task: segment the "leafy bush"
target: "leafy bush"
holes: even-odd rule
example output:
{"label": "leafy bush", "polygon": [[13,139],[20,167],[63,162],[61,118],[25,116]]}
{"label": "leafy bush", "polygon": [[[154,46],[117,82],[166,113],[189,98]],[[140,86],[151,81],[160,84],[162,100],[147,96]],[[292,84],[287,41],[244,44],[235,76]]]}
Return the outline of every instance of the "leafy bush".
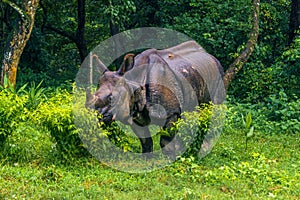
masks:
{"label": "leafy bush", "polygon": [[132,152],[139,152],[140,148],[140,144],[137,138],[128,133],[132,132],[129,126],[126,126],[120,123],[114,122],[110,124],[105,124],[102,122],[98,122],[101,117],[96,110],[88,109],[84,108],[85,100],[85,91],[75,91],[73,98],[73,112],[75,119],[75,123],[79,136],[83,142],[84,146],[96,157],[102,156],[104,155],[98,155],[99,153],[108,152],[115,152],[109,149],[115,146],[124,151],[125,152],[129,151]]}
{"label": "leafy bush", "polygon": [[141,150],[140,143],[138,139],[135,135],[131,135],[135,133],[133,133],[129,126],[126,126],[115,122],[107,126],[103,124],[102,126],[103,128],[106,132],[107,136],[111,142],[115,144],[116,146],[120,148],[125,152],[129,151],[132,152],[141,152]]}
{"label": "leafy bush", "polygon": [[277,66],[282,66],[282,71],[284,76],[286,77],[282,77],[281,82],[282,80],[283,87],[290,98],[294,93],[298,98],[300,95],[300,75],[299,77],[300,71],[300,36],[299,36],[294,39],[294,40],[290,47],[283,52],[281,57],[279,58],[277,62]]}
{"label": "leafy bush", "polygon": [[18,125],[11,135],[8,136],[5,145],[3,145],[2,153],[6,157],[8,161],[15,162],[13,163],[25,162],[42,159],[48,156],[52,149],[52,142],[49,134],[46,129],[36,126],[30,122],[23,122],[18,124]]}
{"label": "leafy bush", "polygon": [[256,133],[273,134],[282,134],[299,133],[300,109],[300,103],[296,96],[292,98],[297,100],[291,100],[284,91],[281,91],[277,94],[272,95],[264,102],[254,104],[246,103],[235,103],[239,100],[232,98],[228,98],[229,102],[226,123],[226,129],[234,131],[240,130],[237,134],[241,132],[246,128],[243,122],[243,117],[250,113],[252,114],[251,119],[252,117],[251,124],[255,127]]}
{"label": "leafy bush", "polygon": [[[26,91],[24,87],[24,92],[25,94],[28,98],[26,103],[26,107],[30,110],[32,110],[36,109],[39,104],[44,100],[46,96],[45,93],[46,89],[41,87],[42,81],[36,86],[34,82],[32,84],[31,82],[31,87],[27,90]],[[24,85],[27,86],[27,84]]]}
{"label": "leafy bush", "polygon": [[59,90],[45,102],[40,103],[37,108],[32,115],[31,119],[37,123],[38,125],[46,127],[50,132],[51,136],[55,139],[57,147],[63,154],[61,155],[66,156],[80,154],[86,152],[82,145],[81,141],[78,135],[78,132],[74,123],[74,118],[72,112],[72,95],[65,90]]}
{"label": "leafy bush", "polygon": [[[202,157],[209,153],[219,136],[222,130],[223,123],[225,119],[225,115],[226,109],[224,105],[202,104],[193,112],[187,112],[183,113],[183,117],[174,123],[174,127],[171,128],[171,132],[177,132],[177,137],[183,144],[183,145],[188,147],[184,154],[184,156]],[[164,131],[162,131],[161,134],[169,134]]]}
{"label": "leafy bush", "polygon": [[268,111],[265,112],[269,114],[268,115],[269,119],[274,122],[274,125],[279,128],[282,132],[287,133],[299,133],[300,131],[300,100],[295,97],[293,98],[297,99],[293,101],[289,101],[287,94],[282,91],[280,91],[278,95],[273,95],[269,97],[269,101],[267,105]]}
{"label": "leafy bush", "polygon": [[0,147],[3,146],[8,136],[11,135],[14,130],[18,127],[20,123],[25,121],[26,119],[26,111],[25,104],[27,100],[27,96],[20,96],[17,94],[7,89],[4,89],[0,90]]}
{"label": "leafy bush", "polygon": [[[295,100],[294,95],[299,96],[300,94],[300,90],[299,85],[300,79],[298,75],[300,71],[300,37],[298,37],[291,46],[284,51],[278,58],[274,58],[275,62],[271,62],[271,65],[265,64],[267,63],[259,60],[254,61],[247,63],[242,70],[240,74],[237,75],[236,79],[232,82],[231,87],[229,94],[233,95],[238,101],[243,102],[249,102],[255,104],[263,101],[265,102],[269,100],[270,96],[278,95],[282,91],[287,94],[288,99]],[[263,51],[268,51],[261,48],[263,47],[257,47],[253,57],[259,56],[259,54],[263,54],[262,50]]]}
{"label": "leafy bush", "polygon": [[[232,84],[231,90],[228,92],[231,98],[230,101],[234,106],[235,113],[236,117],[235,122],[240,125],[241,114],[252,111],[254,119],[252,123],[256,124],[256,129],[266,133],[299,133],[299,109],[300,107],[298,98],[300,94],[299,84],[300,80],[298,75],[300,71],[300,51],[300,37],[298,37],[291,46],[284,51],[275,61],[272,65],[266,67],[261,61],[252,62],[248,63]],[[235,102],[242,102],[242,104],[238,104]]]}

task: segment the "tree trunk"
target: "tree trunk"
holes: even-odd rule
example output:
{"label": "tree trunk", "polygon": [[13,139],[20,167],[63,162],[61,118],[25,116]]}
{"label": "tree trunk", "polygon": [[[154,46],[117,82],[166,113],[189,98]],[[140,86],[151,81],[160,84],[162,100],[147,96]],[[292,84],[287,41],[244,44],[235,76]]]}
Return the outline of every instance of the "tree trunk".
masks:
{"label": "tree trunk", "polygon": [[27,43],[30,37],[33,28],[34,22],[35,13],[39,3],[39,0],[23,0],[22,4],[22,8],[18,7],[17,5],[12,2],[8,0],[1,0],[5,3],[7,3],[19,13],[19,20],[16,21],[16,26],[13,31],[12,36],[8,42],[5,48],[4,53],[4,57],[2,61],[1,84],[4,85],[4,77],[8,78],[10,84],[15,88],[16,83],[17,69],[19,62],[20,58]]}
{"label": "tree trunk", "polygon": [[232,81],[237,73],[241,70],[243,66],[247,61],[252,53],[257,42],[259,31],[259,16],[260,0],[254,0],[252,1],[253,7],[253,25],[249,40],[248,41],[245,48],[240,54],[229,67],[225,73],[224,78],[223,76],[224,85],[226,89],[227,90],[231,81]]}
{"label": "tree trunk", "polygon": [[[122,43],[119,39],[119,37],[113,37],[114,36],[120,33],[120,28],[118,23],[113,15],[114,14],[111,14],[109,26],[110,28],[110,33],[114,42],[114,46],[113,53],[114,55],[118,55],[122,52],[124,52],[122,47]],[[115,65],[116,63],[119,67],[123,60],[124,59],[120,57],[119,56],[116,60]],[[114,5],[112,1],[110,1],[109,4],[110,7],[113,7]]]}
{"label": "tree trunk", "polygon": [[84,36],[85,32],[85,20],[86,16],[85,11],[85,0],[78,0],[77,8],[78,18],[78,22],[76,34],[76,42],[75,42],[79,51],[81,62],[83,62],[88,53],[88,51],[86,43]]}
{"label": "tree trunk", "polygon": [[299,31],[300,22],[300,0],[292,0],[291,5],[290,23],[289,37],[289,44],[292,43],[292,42],[297,35],[299,35],[299,32],[297,33],[298,29]]}

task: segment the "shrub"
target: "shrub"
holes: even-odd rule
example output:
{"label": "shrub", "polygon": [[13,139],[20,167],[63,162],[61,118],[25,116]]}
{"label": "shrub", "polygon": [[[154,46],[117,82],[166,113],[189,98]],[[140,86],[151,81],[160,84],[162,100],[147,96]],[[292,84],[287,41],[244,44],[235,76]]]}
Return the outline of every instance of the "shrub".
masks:
{"label": "shrub", "polygon": [[201,104],[195,111],[191,112],[184,112],[183,117],[174,123],[174,128],[171,128],[171,132],[176,131],[179,139],[180,139],[184,146],[188,146],[187,150],[185,151],[184,156],[202,157],[209,153],[219,136],[222,130],[224,119],[225,121],[225,112],[226,108],[225,105]]}
{"label": "shrub", "polygon": [[37,107],[46,97],[45,93],[46,89],[41,87],[42,81],[37,85],[33,82],[31,84],[30,88],[27,90],[25,90],[25,88],[27,85],[28,84],[23,85],[25,86],[24,89],[23,93],[27,96],[27,99],[26,106],[29,110],[33,110],[37,108]]}
{"label": "shrub", "polygon": [[248,103],[237,103],[239,99],[228,98],[229,102],[226,122],[226,129],[231,132],[233,131],[239,133],[246,128],[243,124],[243,116],[245,116],[251,112],[252,116],[252,124],[255,128],[255,134],[263,133],[266,134],[282,134],[299,133],[300,129],[299,125],[300,117],[300,102],[297,96],[292,97],[292,101],[284,91],[280,91],[278,94],[270,95],[265,101],[267,102],[262,102],[254,104]]}
{"label": "shrub", "polygon": [[20,123],[25,121],[26,119],[26,111],[25,104],[27,99],[26,96],[20,96],[17,94],[8,89],[4,89],[0,90],[0,147],[3,146],[8,136],[12,134],[13,131],[17,128]]}
{"label": "shrub", "polygon": [[269,97],[269,101],[267,105],[268,112],[268,116],[270,120],[274,122],[274,124],[281,132],[286,133],[299,133],[300,131],[300,101],[296,96],[293,98],[297,99],[293,101],[289,101],[289,99],[287,95],[284,91],[280,91],[278,95],[273,95]]}
{"label": "shrub", "polygon": [[[284,91],[287,95],[290,100],[295,100],[294,95],[300,96],[299,80],[300,64],[300,37],[298,37],[290,47],[284,50],[282,54],[270,64],[266,64],[266,63],[259,60],[246,63],[241,72],[237,75],[235,80],[232,82],[231,87],[229,94],[234,95],[237,100],[241,102],[249,102],[255,104],[268,101],[270,96],[279,94],[279,92]],[[264,47],[257,47],[254,53],[253,57],[259,56],[260,54],[264,54],[267,56],[270,49],[264,49]]]}
{"label": "shrub", "polygon": [[49,130],[51,135],[55,140],[57,147],[62,153],[63,156],[68,156],[79,155],[82,153],[86,152],[82,145],[82,143],[78,135],[78,132],[74,123],[74,117],[72,113],[72,95],[65,90],[57,90],[56,93],[45,102],[40,103],[37,108],[34,112],[32,116],[32,120],[36,122],[37,124],[45,127]]}
{"label": "shrub", "polygon": [[103,124],[102,127],[106,132],[106,134],[110,141],[115,145],[120,148],[125,152],[129,151],[132,152],[140,152],[141,149],[139,140],[138,139],[134,134],[130,127],[125,125],[114,122],[113,123],[108,126],[107,126]]}
{"label": "shrub", "polygon": [[139,152],[139,142],[137,138],[129,133],[131,130],[129,126],[126,126],[120,123],[114,122],[108,125],[98,121],[101,117],[96,110],[87,109],[84,107],[85,101],[85,91],[75,91],[73,97],[73,112],[75,119],[75,123],[79,136],[83,142],[84,146],[96,157],[100,158],[104,157],[98,153],[109,152],[115,152],[109,148],[116,146],[121,150],[125,152],[129,151],[132,152]]}
{"label": "shrub", "polygon": [[18,125],[11,135],[8,136],[5,144],[2,150],[3,155],[5,155],[6,159],[9,161],[17,163],[20,162],[25,162],[42,159],[46,157],[51,152],[52,142],[50,139],[50,136],[47,131],[40,127],[35,126],[32,122],[22,122],[18,124]]}

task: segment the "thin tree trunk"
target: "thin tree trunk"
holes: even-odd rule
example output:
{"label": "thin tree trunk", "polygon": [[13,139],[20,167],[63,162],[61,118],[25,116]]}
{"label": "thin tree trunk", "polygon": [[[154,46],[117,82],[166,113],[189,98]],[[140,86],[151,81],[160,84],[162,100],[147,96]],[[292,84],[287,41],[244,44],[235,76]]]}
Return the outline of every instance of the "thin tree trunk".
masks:
{"label": "thin tree trunk", "polygon": [[86,43],[84,36],[85,32],[85,20],[86,16],[85,11],[85,0],[78,0],[77,8],[78,18],[78,22],[76,36],[76,42],[75,42],[79,51],[81,62],[83,62],[85,58],[88,54],[88,51]]}
{"label": "thin tree trunk", "polygon": [[292,0],[291,5],[290,23],[290,27],[289,38],[289,44],[291,44],[294,39],[300,33],[297,33],[300,27],[300,0]]}
{"label": "thin tree trunk", "polygon": [[30,37],[34,24],[35,13],[39,3],[39,0],[23,0],[22,4],[22,8],[18,7],[17,5],[12,2],[8,0],[1,0],[5,3],[7,3],[19,13],[19,20],[17,20],[15,29],[13,31],[12,36],[8,42],[5,48],[4,53],[4,57],[2,61],[1,84],[4,85],[4,77],[8,78],[10,84],[15,88],[16,83],[17,69],[21,56],[26,45]]}
{"label": "thin tree trunk", "polygon": [[[122,45],[122,42],[121,42],[119,37],[117,37],[114,35],[117,35],[119,32],[119,28],[118,24],[117,24],[112,20],[114,19],[111,19],[110,24],[110,30],[111,36],[113,36],[115,36],[115,37],[113,37],[114,45],[113,53],[114,55],[118,55],[120,56],[120,53],[124,52]],[[120,57],[118,58],[116,59],[116,63],[119,67],[123,60],[123,59],[124,58]]]}
{"label": "thin tree trunk", "polygon": [[241,70],[243,66],[247,61],[252,53],[257,42],[259,31],[259,16],[260,0],[254,0],[252,1],[253,7],[253,25],[249,40],[248,41],[245,48],[240,54],[229,67],[225,73],[224,78],[223,76],[224,85],[226,89],[227,90],[231,81],[232,81],[237,73]]}

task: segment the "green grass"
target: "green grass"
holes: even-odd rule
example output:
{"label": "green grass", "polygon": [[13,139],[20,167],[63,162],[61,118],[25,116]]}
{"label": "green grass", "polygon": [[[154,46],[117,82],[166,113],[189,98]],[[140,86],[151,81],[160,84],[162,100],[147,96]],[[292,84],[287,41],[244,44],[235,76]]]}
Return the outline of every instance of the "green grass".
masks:
{"label": "green grass", "polygon": [[191,158],[182,159],[162,169],[147,173],[133,174],[117,171],[105,166],[92,158],[78,158],[64,164],[53,156],[47,156],[26,162],[19,162],[0,161],[0,199],[273,199],[300,199],[300,134],[290,135],[264,135],[258,133],[248,141],[248,147],[246,151],[244,134],[237,131],[225,133],[221,136],[213,151],[206,157],[199,161],[195,161]]}

